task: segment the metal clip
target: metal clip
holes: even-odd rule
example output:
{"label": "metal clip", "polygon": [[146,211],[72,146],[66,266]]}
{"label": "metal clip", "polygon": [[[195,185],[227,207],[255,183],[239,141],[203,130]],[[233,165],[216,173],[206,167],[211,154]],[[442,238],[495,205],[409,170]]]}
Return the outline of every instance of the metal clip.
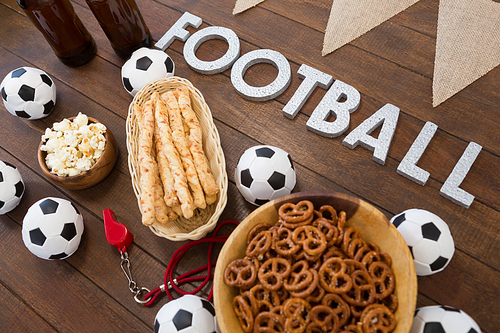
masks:
{"label": "metal clip", "polygon": [[125,275],[128,281],[129,285],[129,289],[134,296],[135,301],[140,304],[144,304],[150,301],[152,296],[145,300],[141,300],[140,297],[142,294],[146,294],[150,292],[150,290],[144,287],[139,288],[133,278],[131,268],[130,261],[128,257],[128,253],[125,251],[121,253],[121,268]]}

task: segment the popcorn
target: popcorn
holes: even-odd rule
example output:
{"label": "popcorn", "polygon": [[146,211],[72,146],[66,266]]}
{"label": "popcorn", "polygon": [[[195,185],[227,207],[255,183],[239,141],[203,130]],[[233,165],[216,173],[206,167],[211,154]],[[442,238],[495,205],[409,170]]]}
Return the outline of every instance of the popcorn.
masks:
{"label": "popcorn", "polygon": [[102,155],[106,141],[105,137],[106,127],[100,123],[89,123],[86,115],[79,113],[72,122],[65,118],[61,122],[53,124],[53,129],[47,128],[42,136],[43,144],[40,149],[47,152],[46,163],[51,172],[60,176],[74,176],[90,169]]}

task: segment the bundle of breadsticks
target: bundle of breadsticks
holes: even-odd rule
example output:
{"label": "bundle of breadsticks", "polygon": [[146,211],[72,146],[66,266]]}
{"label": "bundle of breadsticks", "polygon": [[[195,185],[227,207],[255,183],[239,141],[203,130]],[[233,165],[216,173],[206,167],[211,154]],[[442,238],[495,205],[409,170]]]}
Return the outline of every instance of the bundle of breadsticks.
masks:
{"label": "bundle of breadsticks", "polygon": [[180,216],[189,219],[193,217],[196,209],[203,209],[216,202],[219,189],[210,168],[202,146],[202,129],[196,115],[191,106],[190,92],[188,88],[181,87],[164,93],[160,96],[159,92],[154,92],[149,100],[141,107],[136,104],[133,109],[140,126],[138,159],[140,167],[140,180],[142,220],[143,225],[151,225],[156,221],[163,224]]}

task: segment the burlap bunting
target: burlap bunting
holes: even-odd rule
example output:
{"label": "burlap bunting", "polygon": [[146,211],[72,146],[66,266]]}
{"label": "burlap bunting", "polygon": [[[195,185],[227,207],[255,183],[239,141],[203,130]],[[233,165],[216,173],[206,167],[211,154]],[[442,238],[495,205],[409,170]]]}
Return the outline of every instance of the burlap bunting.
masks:
{"label": "burlap bunting", "polygon": [[500,4],[490,0],[440,0],[437,32],[436,51],[433,81],[433,106],[437,106],[500,64]]}
{"label": "burlap bunting", "polygon": [[329,19],[327,25],[324,40],[322,54],[326,55],[352,41],[420,0],[334,0],[332,6]]}
{"label": "burlap bunting", "polygon": [[253,7],[262,2],[266,0],[237,0],[235,6],[233,10],[233,15],[240,13],[252,7]]}
{"label": "burlap bunting", "polygon": [[[437,27],[436,51],[433,81],[433,107],[437,106],[481,77],[500,64],[500,4],[491,0],[440,0]],[[359,37],[420,0],[334,0],[327,25],[324,40],[322,54],[326,55]],[[232,14],[238,14],[266,0],[237,0]]]}

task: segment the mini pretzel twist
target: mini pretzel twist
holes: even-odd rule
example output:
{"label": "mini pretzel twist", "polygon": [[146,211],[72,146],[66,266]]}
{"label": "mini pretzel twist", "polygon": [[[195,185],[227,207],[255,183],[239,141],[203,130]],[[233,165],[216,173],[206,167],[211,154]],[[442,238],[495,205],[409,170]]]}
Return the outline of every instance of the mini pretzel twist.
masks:
{"label": "mini pretzel twist", "polygon": [[310,223],[314,217],[314,205],[309,201],[306,200],[298,202],[297,204],[290,203],[286,203],[280,206],[278,212],[280,219],[285,226],[293,229],[294,228],[302,225],[306,225]]}
{"label": "mini pretzel twist", "polygon": [[346,263],[340,258],[334,257],[326,260],[322,265],[319,270],[319,281],[322,287],[327,291],[338,294],[344,293],[350,290],[352,286],[352,280],[350,276],[346,273],[347,267]]}
{"label": "mini pretzel twist", "polygon": [[375,261],[368,266],[368,271],[373,280],[375,287],[375,299],[381,299],[385,298],[390,295],[393,291],[395,286],[395,280],[394,275],[392,271],[388,265],[381,261]]}
{"label": "mini pretzel twist", "polygon": [[248,299],[238,294],[233,300],[233,308],[239,320],[240,325],[244,332],[249,333],[253,331],[254,321],[254,317],[252,311],[251,305]]}
{"label": "mini pretzel twist", "polygon": [[339,320],[339,325],[340,327],[344,326],[347,322],[351,314],[350,311],[350,306],[343,299],[340,295],[334,294],[328,293],[330,294],[325,295],[320,304],[327,306],[332,309],[334,313],[338,316]]}
{"label": "mini pretzel twist", "polygon": [[272,258],[267,260],[263,263],[259,269],[258,274],[258,278],[261,284],[270,290],[276,291],[276,290],[280,289],[283,284],[284,279],[288,277],[291,271],[291,266],[288,260],[281,258]]}
{"label": "mini pretzel twist", "polygon": [[284,302],[283,311],[286,319],[285,322],[285,326],[286,332],[295,333],[301,333],[305,331],[307,325],[310,321],[310,317],[309,313],[311,309],[311,305],[302,298],[291,298]]}
{"label": "mini pretzel twist", "polygon": [[275,313],[269,312],[262,312],[256,316],[254,323],[254,332],[271,333],[275,333],[284,332],[285,326],[285,321],[284,317]]}
{"label": "mini pretzel twist", "polygon": [[276,229],[272,243],[274,250],[278,253],[282,255],[291,255],[297,253],[301,248],[301,246],[293,241],[292,236],[293,231],[287,228],[283,228]]}
{"label": "mini pretzel twist", "polygon": [[350,275],[352,279],[352,289],[348,290],[347,292],[342,294],[342,298],[350,304],[356,306],[366,306],[374,302],[375,296],[375,286],[373,281],[370,275],[366,271],[362,270],[356,270]]}
{"label": "mini pretzel twist", "polygon": [[226,284],[230,286],[237,287],[247,288],[253,285],[256,280],[257,276],[257,271],[252,261],[245,259],[237,259],[230,263],[226,268],[224,274],[224,279]]}
{"label": "mini pretzel twist", "polygon": [[313,226],[300,226],[293,231],[292,238],[294,242],[302,246],[304,250],[305,254],[312,256],[321,255],[326,248],[326,238],[324,234],[317,228]]}
{"label": "mini pretzel twist", "polygon": [[363,328],[363,332],[368,333],[386,333],[390,332],[395,328],[396,324],[396,320],[394,314],[385,305],[379,304],[371,304],[365,308],[362,313],[360,319]]}
{"label": "mini pretzel twist", "polygon": [[268,230],[261,231],[254,237],[252,239],[248,245],[246,251],[246,255],[250,257],[254,257],[260,260],[264,259],[264,254],[270,249],[272,241],[271,234]]}
{"label": "mini pretzel twist", "polygon": [[250,231],[247,236],[247,244],[249,244],[254,237],[259,233],[262,231],[267,230],[269,230],[271,227],[272,226],[266,223],[260,223],[256,225],[255,225]]}
{"label": "mini pretzel twist", "polygon": [[310,310],[311,323],[316,326],[320,327],[323,332],[334,332],[338,331],[340,325],[338,316],[336,314],[333,309],[327,306],[323,305],[316,305]]}

